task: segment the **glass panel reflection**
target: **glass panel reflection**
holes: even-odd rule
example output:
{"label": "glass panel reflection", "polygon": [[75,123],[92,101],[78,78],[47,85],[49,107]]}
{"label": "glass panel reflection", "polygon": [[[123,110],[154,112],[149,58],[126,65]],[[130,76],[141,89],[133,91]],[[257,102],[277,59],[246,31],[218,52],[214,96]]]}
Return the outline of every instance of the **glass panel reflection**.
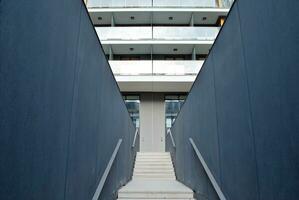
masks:
{"label": "glass panel reflection", "polygon": [[123,95],[123,98],[125,102],[127,108],[130,116],[136,128],[139,127],[140,123],[139,112],[139,107],[140,103],[139,96],[135,95]]}
{"label": "glass panel reflection", "polygon": [[182,106],[186,98],[186,95],[169,95],[165,96],[165,117],[166,115],[165,124],[166,128],[171,128]]}

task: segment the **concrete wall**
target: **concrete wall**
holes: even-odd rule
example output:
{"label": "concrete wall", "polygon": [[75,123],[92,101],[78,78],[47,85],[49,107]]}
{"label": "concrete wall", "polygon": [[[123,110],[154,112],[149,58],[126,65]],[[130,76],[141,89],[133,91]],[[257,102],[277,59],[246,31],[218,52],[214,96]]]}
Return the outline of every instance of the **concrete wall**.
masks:
{"label": "concrete wall", "polygon": [[164,93],[142,93],[140,96],[140,150],[143,152],[155,152],[153,151],[161,152],[165,152],[165,108]]}
{"label": "concrete wall", "polygon": [[131,149],[135,129],[128,114],[113,76],[103,53],[83,2],[79,0],[53,0],[49,1],[1,0],[0,5],[0,158],[0,199],[11,200],[25,199],[36,200],[60,200],[65,199],[74,200],[91,199],[119,139],[123,139],[120,149],[103,190],[100,199],[114,199],[118,188],[127,182],[132,172],[134,153]]}
{"label": "concrete wall", "polygon": [[167,149],[172,151],[175,162],[178,179],[195,190],[199,199],[217,199],[204,171],[197,159],[188,140],[190,136],[195,142],[227,199],[236,200],[255,200],[260,199],[293,200],[298,199],[299,191],[299,85],[299,41],[298,14],[299,2],[290,0],[282,1],[237,0],[229,14],[228,18],[209,55],[172,129],[177,146],[175,152],[167,141]]}

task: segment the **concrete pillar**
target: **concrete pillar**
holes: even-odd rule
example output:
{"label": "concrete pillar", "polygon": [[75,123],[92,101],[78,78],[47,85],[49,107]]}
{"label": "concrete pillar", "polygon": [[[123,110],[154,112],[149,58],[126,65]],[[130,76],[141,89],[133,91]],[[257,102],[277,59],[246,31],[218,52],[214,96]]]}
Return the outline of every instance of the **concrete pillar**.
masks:
{"label": "concrete pillar", "polygon": [[115,22],[113,14],[112,13],[111,20],[111,26],[114,27],[115,26]]}
{"label": "concrete pillar", "polygon": [[113,60],[114,58],[112,48],[110,45],[109,50],[109,60]]}
{"label": "concrete pillar", "polygon": [[194,26],[194,14],[192,12],[190,21],[189,25],[191,26]]}
{"label": "concrete pillar", "polygon": [[196,60],[196,49],[197,48],[193,47],[192,54],[192,60]]}

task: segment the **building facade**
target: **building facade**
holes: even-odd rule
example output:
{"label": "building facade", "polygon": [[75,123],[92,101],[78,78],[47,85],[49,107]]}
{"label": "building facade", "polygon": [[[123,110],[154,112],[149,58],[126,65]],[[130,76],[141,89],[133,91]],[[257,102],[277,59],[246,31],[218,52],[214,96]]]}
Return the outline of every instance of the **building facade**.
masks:
{"label": "building facade", "polygon": [[176,117],[200,69],[212,46],[232,4],[232,0],[108,0],[88,0],[86,2],[92,21],[112,70],[114,74],[133,121],[140,130],[140,151],[165,151],[165,140],[166,128],[170,128]]}

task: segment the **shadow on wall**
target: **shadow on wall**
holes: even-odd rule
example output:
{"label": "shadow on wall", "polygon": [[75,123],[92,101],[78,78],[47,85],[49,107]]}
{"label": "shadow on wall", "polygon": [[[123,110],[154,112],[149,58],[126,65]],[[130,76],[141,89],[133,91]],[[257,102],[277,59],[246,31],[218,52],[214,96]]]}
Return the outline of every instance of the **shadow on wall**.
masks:
{"label": "shadow on wall", "polygon": [[126,183],[131,176],[135,151],[131,149],[135,129],[125,107],[116,83],[100,46],[98,39],[83,2],[79,0],[26,1],[22,0],[1,0],[0,5],[0,132],[0,156],[1,160],[0,171],[0,199],[10,199],[51,200],[70,199],[74,200],[91,199],[107,165],[119,139],[123,139],[116,159],[104,186],[100,199],[115,199],[117,188]]}
{"label": "shadow on wall", "polygon": [[[220,33],[176,121],[172,130],[176,144],[176,150],[167,145],[174,158],[178,179],[195,190],[198,198],[217,199],[212,187],[189,142],[192,137],[221,189],[227,199],[236,200],[274,199],[278,200],[293,199],[298,199],[299,191],[299,102],[299,70],[298,66],[299,60],[298,38],[299,32],[298,24],[299,18],[298,11],[299,1],[253,1],[239,0],[234,4],[225,24]],[[292,23],[288,23],[291,19]]]}

